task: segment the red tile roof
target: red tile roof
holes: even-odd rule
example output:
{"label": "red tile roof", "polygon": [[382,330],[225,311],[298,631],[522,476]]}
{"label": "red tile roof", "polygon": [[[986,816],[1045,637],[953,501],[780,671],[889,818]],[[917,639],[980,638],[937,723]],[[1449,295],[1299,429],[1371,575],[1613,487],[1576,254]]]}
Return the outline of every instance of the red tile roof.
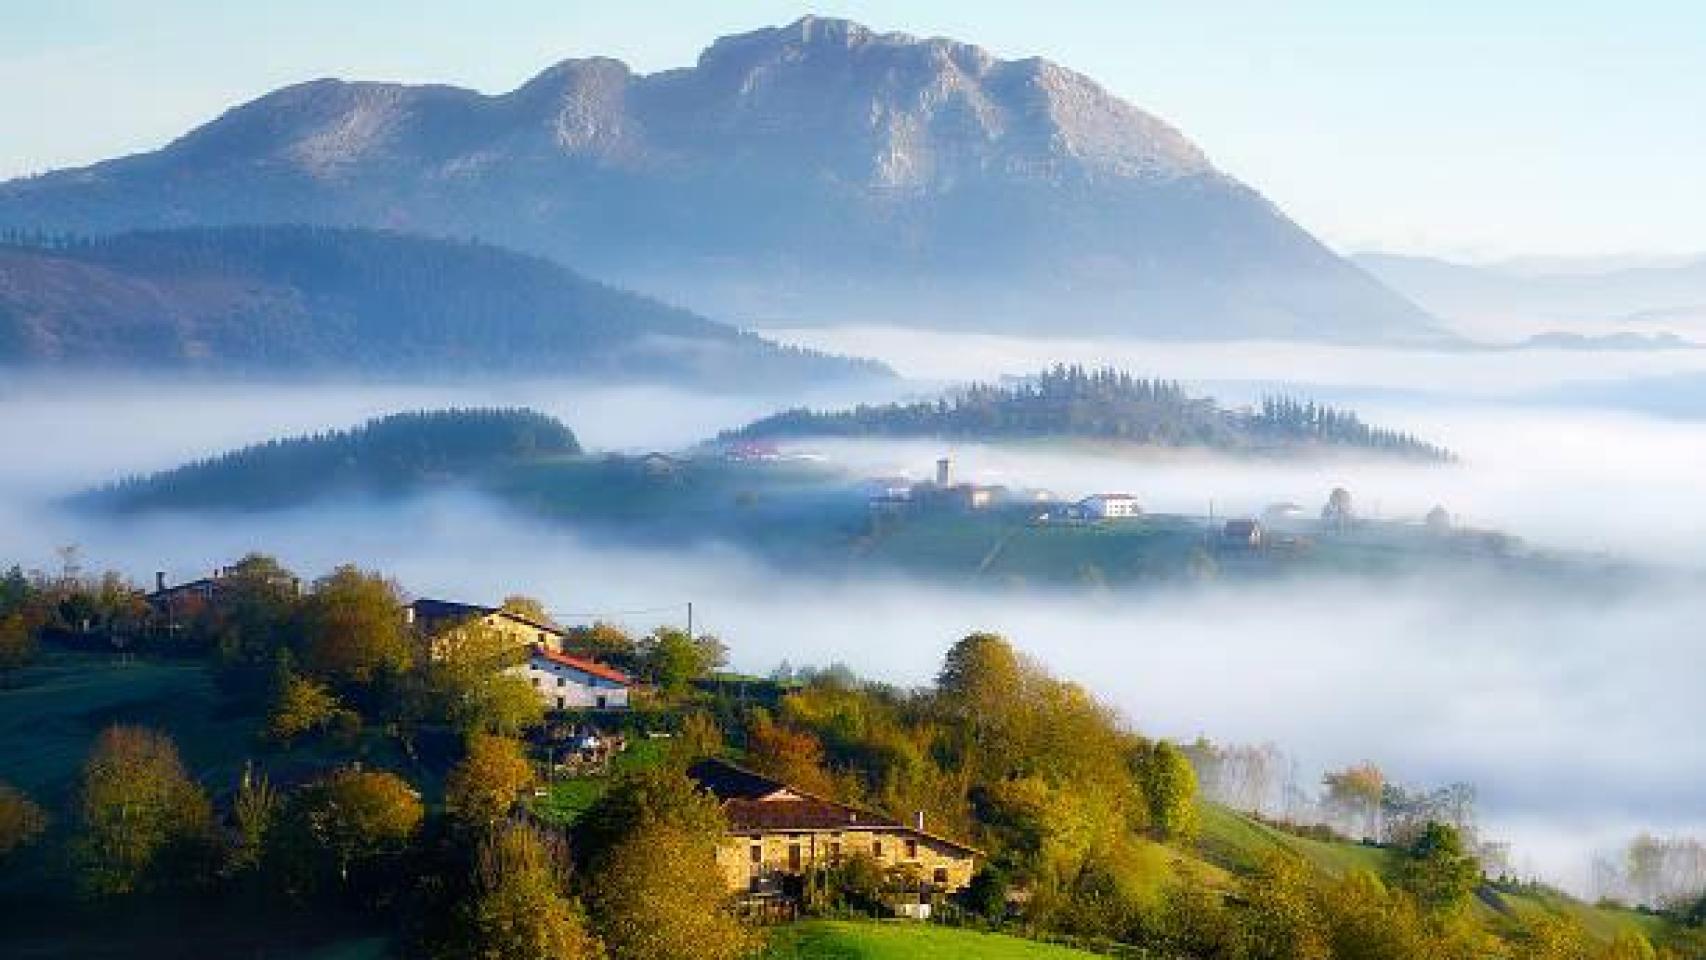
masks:
{"label": "red tile roof", "polygon": [[554,663],[569,667],[586,674],[626,686],[632,683],[631,678],[621,671],[609,666],[592,661],[556,652],[543,647],[536,646],[533,651],[533,655]]}
{"label": "red tile roof", "polygon": [[911,834],[975,855],[982,855],[977,849],[939,835],[903,824],[874,811],[862,809],[797,790],[778,780],[759,774],[723,760],[714,758],[700,761],[689,767],[688,776],[719,800],[731,834],[801,831],[845,831],[878,830]]}

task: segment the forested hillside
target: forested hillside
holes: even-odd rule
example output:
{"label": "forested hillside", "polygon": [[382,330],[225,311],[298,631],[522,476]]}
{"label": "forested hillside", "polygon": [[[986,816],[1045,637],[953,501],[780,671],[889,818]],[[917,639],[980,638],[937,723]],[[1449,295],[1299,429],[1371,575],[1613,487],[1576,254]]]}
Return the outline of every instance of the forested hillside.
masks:
{"label": "forested hillside", "polygon": [[880,365],[785,347],[700,316],[593,281],[557,264],[484,244],[365,230],[294,226],[242,227],[141,232],[101,238],[11,233],[0,246],[0,366],[138,370],[187,369],[221,373],[371,373],[458,377],[501,372],[521,375],[639,379],[757,390],[888,374]]}
{"label": "forested hillside", "polygon": [[89,505],[120,511],[171,508],[199,509],[280,507],[303,502],[329,492],[378,493],[406,491],[428,482],[488,466],[537,457],[580,453],[580,447],[572,431],[555,418],[524,409],[466,409],[395,414],[352,429],[261,443],[145,477],[133,478],[83,497]]}
{"label": "forested hillside", "polygon": [[976,384],[935,401],[866,405],[830,413],[793,408],[724,434],[723,439],[763,439],[793,437],[934,437],[992,440],[1047,438],[1081,438],[1166,446],[1200,446],[1234,451],[1315,446],[1368,450],[1431,461],[1450,461],[1451,452],[1406,433],[1366,425],[1355,413],[1312,402],[1285,397],[1268,398],[1255,410],[1228,410],[1211,398],[1191,396],[1176,382],[1139,378],[1112,368],[1089,371],[1079,366],[1059,366],[1015,384]]}
{"label": "forested hillside", "polygon": [[[1687,960],[1706,952],[1706,905],[1695,888],[1646,910],[1580,903],[1536,883],[1494,873],[1469,795],[1448,809],[1383,821],[1390,794],[1431,795],[1384,779],[1370,763],[1328,773],[1317,792],[1326,820],[1261,821],[1204,799],[1206,740],[1184,747],[1146,735],[1085,687],[1054,675],[1000,635],[973,632],[950,643],[934,679],[907,690],[863,680],[847,668],[777,669],[771,678],[720,674],[730,651],[719,638],[664,626],[640,636],[606,622],[569,629],[565,646],[644,682],[645,699],[622,713],[552,710],[514,666],[524,654],[511,636],[472,624],[429,656],[406,618],[402,586],[382,573],[344,565],[313,579],[258,554],[225,567],[207,594],[162,607],[117,574],[0,572],[0,778],[0,956],[182,957],[188,942],[206,956],[319,956],[369,943],[365,956],[603,958],[611,960],[794,960],[904,956],[1070,957],[1064,950],[920,925],[848,923],[925,902],[941,923],[1087,947],[1108,956],[1180,960]],[[960,889],[923,876],[913,856],[860,845],[801,860],[793,896],[800,916],[841,921],[774,927],[741,922],[717,850],[748,856],[748,840],[692,770],[709,757],[899,823],[922,817],[932,836],[975,845],[976,871]],[[612,759],[563,777],[563,744],[590,727],[625,744]],[[542,600],[513,596],[511,609],[543,609]]]}

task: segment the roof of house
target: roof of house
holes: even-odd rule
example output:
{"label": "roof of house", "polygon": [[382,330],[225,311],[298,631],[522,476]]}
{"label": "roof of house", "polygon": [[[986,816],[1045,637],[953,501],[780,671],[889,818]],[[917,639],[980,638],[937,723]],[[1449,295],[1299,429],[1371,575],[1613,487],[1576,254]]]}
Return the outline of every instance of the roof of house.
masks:
{"label": "roof of house", "polygon": [[909,833],[974,854],[980,852],[965,844],[900,823],[879,813],[809,794],[787,784],[720,759],[700,760],[689,768],[688,775],[719,800],[731,833],[757,833],[781,831],[819,831],[888,830]]}
{"label": "roof of house", "polygon": [[531,656],[574,669],[586,674],[626,686],[633,682],[628,675],[618,669],[586,659],[556,652],[541,646],[534,646]]}
{"label": "roof of house", "polygon": [[1135,501],[1137,496],[1127,493],[1100,493],[1093,494],[1084,498],[1086,500],[1114,501]]}
{"label": "roof of house", "polygon": [[1257,521],[1250,519],[1235,519],[1227,521],[1223,529],[1224,535],[1230,537],[1249,537],[1259,532],[1261,528]]}
{"label": "roof of house", "polygon": [[557,625],[541,621],[509,609],[425,598],[420,598],[409,604],[418,620],[430,624],[476,619],[496,614],[537,629],[561,636],[566,632]]}

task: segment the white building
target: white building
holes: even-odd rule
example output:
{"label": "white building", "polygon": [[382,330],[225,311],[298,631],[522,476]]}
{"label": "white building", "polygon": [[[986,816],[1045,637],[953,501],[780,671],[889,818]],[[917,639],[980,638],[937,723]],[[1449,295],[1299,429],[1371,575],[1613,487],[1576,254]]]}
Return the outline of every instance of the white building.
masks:
{"label": "white building", "polygon": [[1107,493],[1089,496],[1080,501],[1078,505],[1087,519],[1101,520],[1134,518],[1142,515],[1142,510],[1136,498],[1132,495],[1120,493]]}
{"label": "white building", "polygon": [[544,647],[534,646],[524,668],[529,679],[549,709],[626,709],[629,705],[630,678],[620,670],[593,661],[556,652]]}

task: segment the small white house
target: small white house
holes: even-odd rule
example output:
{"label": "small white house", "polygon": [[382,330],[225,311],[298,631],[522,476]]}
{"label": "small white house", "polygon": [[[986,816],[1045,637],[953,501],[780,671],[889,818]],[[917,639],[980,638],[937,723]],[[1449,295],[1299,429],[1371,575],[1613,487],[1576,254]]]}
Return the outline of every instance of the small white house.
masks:
{"label": "small white house", "polygon": [[633,682],[625,673],[610,666],[536,646],[531,650],[525,670],[530,681],[549,709],[626,709],[629,705],[629,692]]}
{"label": "small white house", "polygon": [[1099,520],[1136,518],[1142,515],[1142,510],[1135,496],[1122,493],[1108,493],[1089,496],[1080,501],[1079,506],[1087,519]]}

